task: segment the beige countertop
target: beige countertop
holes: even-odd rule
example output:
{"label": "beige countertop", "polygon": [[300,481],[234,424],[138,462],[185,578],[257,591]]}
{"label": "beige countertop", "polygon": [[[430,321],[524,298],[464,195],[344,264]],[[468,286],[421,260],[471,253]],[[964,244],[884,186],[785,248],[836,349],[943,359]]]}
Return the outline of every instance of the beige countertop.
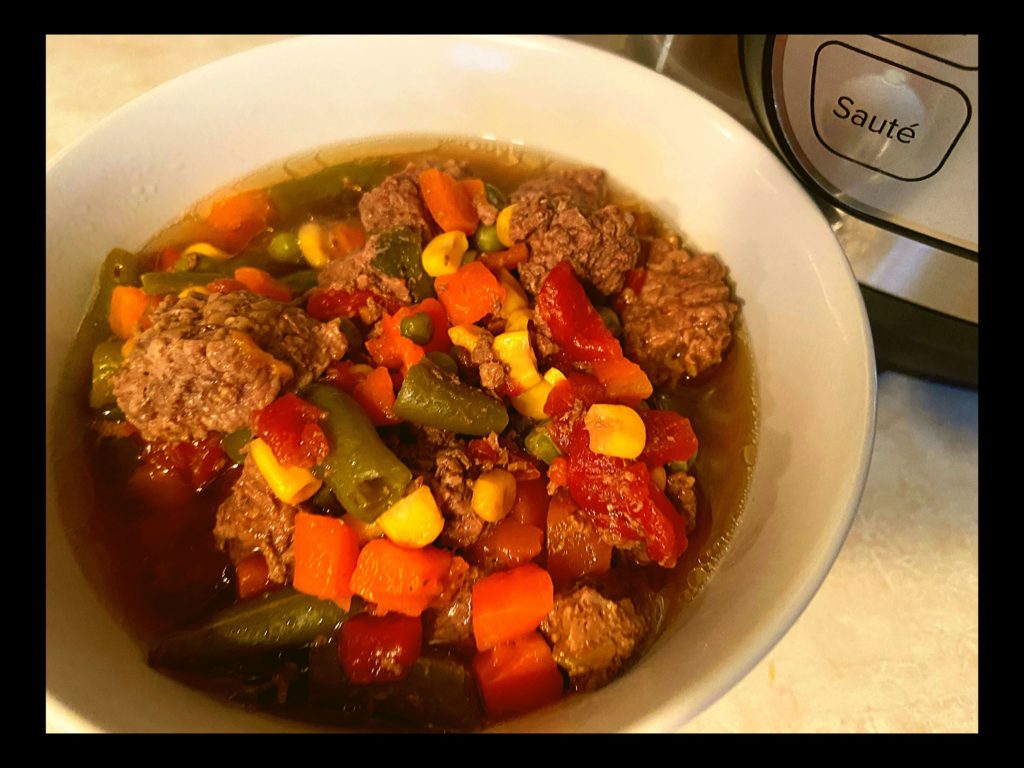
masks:
{"label": "beige countertop", "polygon": [[[925,382],[892,373],[879,375],[877,432],[871,468],[860,510],[837,562],[810,606],[774,649],[732,690],[682,729],[687,732],[972,732],[978,730],[978,393]],[[46,46],[46,139],[47,161],[123,104],[167,80],[216,59],[287,36],[50,36]]]}

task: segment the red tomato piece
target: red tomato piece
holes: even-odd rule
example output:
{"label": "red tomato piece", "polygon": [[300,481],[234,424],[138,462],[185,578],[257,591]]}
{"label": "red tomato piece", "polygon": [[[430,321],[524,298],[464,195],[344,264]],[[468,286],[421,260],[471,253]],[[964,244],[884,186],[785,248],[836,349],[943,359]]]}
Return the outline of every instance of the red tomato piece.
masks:
{"label": "red tomato piece", "polygon": [[338,652],[342,668],[350,681],[356,684],[392,682],[404,679],[420,655],[422,643],[422,624],[420,618],[392,613],[379,617],[363,614],[350,618],[342,625],[338,639]]}
{"label": "red tomato piece", "polygon": [[318,423],[326,414],[315,406],[288,392],[264,408],[254,413],[251,420],[254,433],[266,442],[280,463],[289,466],[308,468],[320,463],[325,459],[329,450],[328,440]]}
{"label": "red tomato piece", "polygon": [[652,467],[662,465],[670,461],[688,461],[695,455],[698,445],[697,438],[688,419],[673,411],[657,410],[651,409],[638,412],[646,428],[646,442],[643,453],[637,458]]}

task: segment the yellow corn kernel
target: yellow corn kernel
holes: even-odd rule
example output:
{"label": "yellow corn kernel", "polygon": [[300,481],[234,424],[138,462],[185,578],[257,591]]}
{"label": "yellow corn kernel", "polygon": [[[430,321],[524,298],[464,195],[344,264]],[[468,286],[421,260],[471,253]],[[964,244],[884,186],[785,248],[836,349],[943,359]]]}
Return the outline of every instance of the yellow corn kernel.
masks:
{"label": "yellow corn kernel", "polygon": [[429,486],[423,485],[411,494],[401,499],[379,516],[376,522],[391,541],[397,545],[415,548],[421,548],[433,542],[440,534],[444,525],[444,520]]}
{"label": "yellow corn kernel", "polygon": [[471,502],[472,509],[480,518],[488,522],[497,522],[506,516],[511,510],[514,505],[516,497],[516,481],[513,475],[506,470],[495,468],[481,475],[475,482]]}
{"label": "yellow corn kernel", "polygon": [[253,339],[243,332],[235,330],[229,330],[229,337],[246,353],[255,361],[264,361],[268,363],[273,371],[286,381],[294,377],[294,372],[290,365],[272,356],[257,345]]}
{"label": "yellow corn kernel", "polygon": [[466,234],[458,230],[443,233],[432,239],[423,250],[421,258],[424,271],[431,277],[436,277],[455,273],[462,264],[462,260],[468,248],[468,240]]}
{"label": "yellow corn kernel", "polygon": [[660,490],[664,492],[667,482],[667,474],[665,468],[662,466],[658,466],[650,470],[650,478],[658,488]]}
{"label": "yellow corn kernel", "polygon": [[474,349],[484,330],[477,326],[469,324],[452,326],[448,331],[449,338],[453,345],[465,348],[470,351]]}
{"label": "yellow corn kernel", "polygon": [[511,247],[514,243],[511,238],[510,233],[510,224],[511,218],[517,206],[511,205],[501,210],[496,221],[496,232],[499,240],[506,248]]}
{"label": "yellow corn kernel", "polygon": [[641,454],[646,443],[646,428],[641,418],[635,410],[627,406],[606,404],[595,404],[589,408],[585,417],[585,426],[589,434],[589,446],[592,451],[605,455],[628,459],[634,459]]}
{"label": "yellow corn kernel", "polygon": [[521,390],[527,390],[537,385],[541,380],[537,367],[536,359],[529,338],[529,333],[526,329],[502,333],[495,338],[492,347],[496,356],[507,366],[510,380]]}
{"label": "yellow corn kernel", "polygon": [[309,499],[321,488],[322,481],[311,474],[309,470],[299,467],[283,465],[278,462],[269,445],[259,438],[255,438],[250,444],[249,451],[257,467],[273,492],[284,503],[294,505]]}
{"label": "yellow corn kernel", "polygon": [[529,308],[529,300],[523,288],[507,268],[499,268],[498,273],[499,284],[506,289],[506,297],[502,303],[500,310],[500,316],[507,318],[517,311]]}
{"label": "yellow corn kernel", "polygon": [[511,403],[517,411],[531,419],[539,421],[549,418],[544,411],[544,406],[553,387],[550,383],[542,379],[538,384],[522,393],[510,398]]}
{"label": "yellow corn kernel", "polygon": [[520,309],[511,313],[506,320],[505,329],[506,332],[523,330],[528,330],[528,325],[533,316],[532,312],[528,309]]}
{"label": "yellow corn kernel", "polygon": [[214,259],[223,261],[232,258],[231,254],[216,247],[209,243],[201,242],[190,245],[180,256],[187,256],[195,254],[209,257]]}
{"label": "yellow corn kernel", "polygon": [[190,286],[179,293],[178,298],[185,298],[191,293],[196,293],[204,295],[209,295],[209,290],[204,286]]}
{"label": "yellow corn kernel", "polygon": [[315,222],[309,222],[300,227],[297,233],[297,237],[300,249],[307,263],[316,270],[328,265],[330,259],[323,247],[324,239],[324,229]]}
{"label": "yellow corn kernel", "polygon": [[552,387],[558,384],[559,382],[567,380],[567,377],[558,369],[553,367],[547,370],[543,375],[544,380],[551,384]]}

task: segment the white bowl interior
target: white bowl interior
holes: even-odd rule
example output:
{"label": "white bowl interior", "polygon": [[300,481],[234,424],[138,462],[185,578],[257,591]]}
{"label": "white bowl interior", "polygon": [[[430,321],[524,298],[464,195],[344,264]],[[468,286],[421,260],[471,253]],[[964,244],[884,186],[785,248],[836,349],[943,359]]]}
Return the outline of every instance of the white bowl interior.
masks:
{"label": "white bowl interior", "polygon": [[730,117],[685,89],[635,64],[556,38],[297,38],[240,54],[183,76],[129,105],[55,160],[47,174],[47,689],[51,728],[85,730],[300,730],[303,726],[225,706],[146,668],[140,651],[84,580],[59,517],[52,465],[63,454],[60,372],[90,296],[100,259],[113,246],[137,248],[201,197],[262,166],[326,145],[396,134],[477,136],[515,143],[605,168],[619,182],[639,193],[702,247],[722,254],[743,305],[758,376],[760,429],[757,459],[743,520],[720,567],[696,601],[630,673],[595,694],[577,697],[503,725],[498,730],[600,731],[676,729],[743,677],[795,620],[827,574],[853,517],[866,473],[874,420],[874,358],[861,298],[846,261],[821,214],[781,163]]}

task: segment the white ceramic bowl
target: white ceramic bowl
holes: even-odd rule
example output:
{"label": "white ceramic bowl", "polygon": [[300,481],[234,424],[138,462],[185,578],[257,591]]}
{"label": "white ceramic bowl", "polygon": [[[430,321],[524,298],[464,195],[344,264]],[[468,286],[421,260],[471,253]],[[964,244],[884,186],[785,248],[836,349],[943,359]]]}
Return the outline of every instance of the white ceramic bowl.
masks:
{"label": "white ceramic bowl", "polygon": [[576,697],[501,726],[501,730],[590,731],[672,731],[727,691],[774,645],[808,604],[837,555],[859,502],[872,445],[875,395],[874,355],[861,298],[847,263],[820,212],[781,163],[739,124],[686,89],[636,64],[565,40],[526,38],[359,38],[298,38],[245,52],[189,73],[135,100],[53,161],[47,173],[47,702],[51,730],[301,730],[304,726],[231,708],[148,669],[138,648],[84,580],[59,518],[52,466],[62,456],[66,423],[58,377],[104,254],[113,246],[137,248],[202,196],[262,166],[329,144],[395,134],[472,135],[516,143],[605,168],[617,180],[640,193],[701,247],[723,254],[742,300],[758,376],[760,407],[759,448],[744,517],[720,567],[690,609],[667,630],[633,670],[597,693]]}

